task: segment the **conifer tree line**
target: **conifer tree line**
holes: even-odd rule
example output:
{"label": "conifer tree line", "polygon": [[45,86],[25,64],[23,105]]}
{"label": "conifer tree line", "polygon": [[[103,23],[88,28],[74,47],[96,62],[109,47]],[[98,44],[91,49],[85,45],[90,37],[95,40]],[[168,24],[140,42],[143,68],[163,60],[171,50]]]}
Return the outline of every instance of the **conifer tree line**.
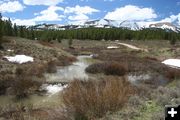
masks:
{"label": "conifer tree line", "polygon": [[180,40],[180,33],[178,33],[168,30],[170,31],[159,29],[152,29],[154,28],[143,29],[138,31],[134,31],[126,29],[120,28],[83,28],[79,29],[59,30],[34,30],[34,27],[18,26],[16,24],[12,24],[11,20],[10,19],[6,20],[2,20],[2,17],[0,13],[0,44],[2,40],[2,36],[18,36],[23,38],[27,38],[33,40],[38,39],[36,40],[41,40],[49,42],[49,41],[54,40],[58,40],[59,42],[63,39],[74,39],[87,40],[85,39],[94,40],[133,40],[168,40],[173,44],[178,40]]}

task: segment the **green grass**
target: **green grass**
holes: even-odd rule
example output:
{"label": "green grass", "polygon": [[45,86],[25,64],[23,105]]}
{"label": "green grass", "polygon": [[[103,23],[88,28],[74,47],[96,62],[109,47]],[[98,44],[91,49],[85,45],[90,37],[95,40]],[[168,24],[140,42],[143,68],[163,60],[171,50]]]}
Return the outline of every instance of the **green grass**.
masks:
{"label": "green grass", "polygon": [[134,118],[133,120],[151,120],[151,118],[152,118],[154,113],[159,112],[163,110],[164,110],[161,106],[157,105],[155,101],[147,101],[145,105],[142,105],[142,106],[139,112],[140,112],[140,115]]}

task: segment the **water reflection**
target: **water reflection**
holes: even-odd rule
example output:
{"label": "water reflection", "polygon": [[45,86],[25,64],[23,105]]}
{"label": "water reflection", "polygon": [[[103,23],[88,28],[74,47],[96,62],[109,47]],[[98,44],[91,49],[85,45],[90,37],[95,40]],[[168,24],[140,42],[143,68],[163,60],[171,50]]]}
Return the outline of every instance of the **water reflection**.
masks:
{"label": "water reflection", "polygon": [[85,80],[88,79],[88,76],[85,71],[85,68],[89,66],[92,62],[91,59],[93,58],[90,56],[78,56],[77,59],[78,59],[76,63],[75,61],[72,65],[64,67],[58,68],[57,73],[52,74],[48,74],[44,75],[46,76],[46,81],[49,82],[65,82],[70,81],[75,79],[79,79],[83,80],[81,79]]}

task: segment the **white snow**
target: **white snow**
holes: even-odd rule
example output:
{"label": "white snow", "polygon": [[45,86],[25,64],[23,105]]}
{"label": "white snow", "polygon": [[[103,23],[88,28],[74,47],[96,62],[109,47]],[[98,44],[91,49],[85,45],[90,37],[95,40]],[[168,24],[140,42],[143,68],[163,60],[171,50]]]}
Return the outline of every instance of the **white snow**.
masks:
{"label": "white snow", "polygon": [[168,60],[165,60],[161,63],[163,63],[170,66],[180,68],[180,59],[166,59]]}
{"label": "white snow", "polygon": [[15,50],[8,49],[7,51],[9,52],[13,52]]}
{"label": "white snow", "polygon": [[13,56],[4,56],[4,58],[5,58],[10,62],[17,63],[21,64],[29,62],[33,62],[34,60],[32,57],[24,55],[17,55]]}
{"label": "white snow", "polygon": [[175,31],[176,31],[176,28],[172,26],[166,25],[165,24],[156,28],[167,29],[169,29]]}
{"label": "white snow", "polygon": [[120,47],[116,46],[108,46],[107,49],[118,49]]}
{"label": "white snow", "polygon": [[55,94],[61,91],[69,85],[64,85],[64,86],[60,84],[54,85],[49,84],[51,85],[44,84],[46,85],[42,86],[42,90],[43,89],[47,90],[47,92],[50,96],[51,95]]}
{"label": "white snow", "polygon": [[135,46],[129,44],[123,43],[118,43],[116,44],[122,45],[135,50],[140,50],[142,49]]}

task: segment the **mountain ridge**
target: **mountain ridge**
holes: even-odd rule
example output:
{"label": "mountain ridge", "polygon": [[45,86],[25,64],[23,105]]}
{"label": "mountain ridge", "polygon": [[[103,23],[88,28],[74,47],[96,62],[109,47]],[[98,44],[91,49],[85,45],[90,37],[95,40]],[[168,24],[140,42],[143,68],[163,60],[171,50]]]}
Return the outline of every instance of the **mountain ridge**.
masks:
{"label": "mountain ridge", "polygon": [[86,28],[92,28],[90,27],[99,28],[121,28],[128,29],[136,31],[136,30],[140,30],[146,28],[158,28],[166,30],[170,30],[176,32],[180,32],[180,26],[175,24],[176,23],[164,22],[141,22],[125,20],[126,21],[119,21],[107,19],[98,19],[96,20],[89,20],[82,22],[78,24],[69,24],[65,25],[51,24],[39,24],[34,26],[30,26],[31,28],[33,27],[33,29],[40,30],[46,29],[59,30],[73,29]]}

